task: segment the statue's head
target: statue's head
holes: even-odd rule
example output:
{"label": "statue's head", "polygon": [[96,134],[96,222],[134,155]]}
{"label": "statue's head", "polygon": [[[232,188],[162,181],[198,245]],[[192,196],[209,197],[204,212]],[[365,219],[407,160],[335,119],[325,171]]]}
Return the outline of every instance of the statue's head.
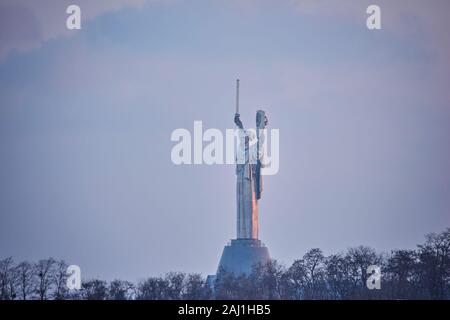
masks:
{"label": "statue's head", "polygon": [[257,128],[265,128],[267,120],[266,118],[265,111],[261,110],[258,110],[256,114],[256,124]]}

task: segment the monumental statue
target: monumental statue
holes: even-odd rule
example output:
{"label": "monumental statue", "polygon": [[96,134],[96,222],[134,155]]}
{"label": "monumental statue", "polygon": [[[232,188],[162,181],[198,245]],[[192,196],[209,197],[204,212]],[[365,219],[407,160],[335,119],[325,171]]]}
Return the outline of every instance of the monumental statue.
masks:
{"label": "monumental statue", "polygon": [[239,113],[236,113],[234,120],[238,128],[239,145],[236,162],[236,170],[237,180],[236,189],[237,211],[237,238],[250,239],[258,239],[258,201],[261,197],[262,189],[262,181],[261,170],[263,153],[264,131],[268,121],[264,111],[258,110],[256,116],[256,122],[257,126],[256,133],[256,138],[253,131],[244,130]]}
{"label": "monumental statue", "polygon": [[217,272],[218,277],[221,271],[231,272],[237,274],[247,274],[251,273],[253,266],[257,264],[264,264],[268,262],[270,258],[268,249],[263,245],[259,239],[259,213],[258,202],[261,198],[263,185],[261,170],[264,164],[264,151],[265,129],[268,123],[268,120],[264,111],[258,110],[256,114],[256,130],[245,129],[240,118],[239,109],[239,80],[237,80],[236,109],[234,120],[237,127],[239,142],[236,157],[236,176],[237,180],[236,185],[236,239],[232,239],[230,243],[225,246],[220,260]]}

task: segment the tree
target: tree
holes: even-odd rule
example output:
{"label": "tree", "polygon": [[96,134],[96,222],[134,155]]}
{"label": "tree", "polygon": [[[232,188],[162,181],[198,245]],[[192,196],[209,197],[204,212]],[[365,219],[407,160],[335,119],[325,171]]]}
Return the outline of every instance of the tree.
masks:
{"label": "tree", "polygon": [[113,300],[132,300],[134,297],[134,286],[131,282],[119,280],[113,280],[109,285],[108,299]]}
{"label": "tree", "polygon": [[82,299],[87,300],[106,300],[108,297],[108,289],[107,282],[102,280],[94,279],[93,279],[82,283],[82,289],[81,295]]}
{"label": "tree", "polygon": [[18,278],[17,285],[18,296],[23,300],[27,300],[31,298],[35,288],[36,288],[36,276],[34,272],[32,264],[28,262],[22,262],[16,266],[16,270]]}
{"label": "tree", "polygon": [[170,272],[165,275],[165,285],[166,283],[164,295],[168,300],[179,300],[181,299],[184,287],[184,281],[186,274],[181,272]]}
{"label": "tree", "polygon": [[15,265],[12,257],[5,258],[7,259],[0,260],[0,300],[14,300],[16,297],[15,287],[17,278],[17,274],[15,269]]}
{"label": "tree", "polygon": [[69,293],[69,291],[67,287],[67,281],[68,277],[67,270],[68,266],[63,260],[59,260],[61,261],[55,262],[53,272],[52,279],[54,286],[53,298],[57,300],[63,300],[67,298]]}
{"label": "tree", "polygon": [[336,300],[348,299],[352,296],[355,290],[356,286],[355,278],[351,264],[351,258],[347,255],[337,254],[333,254],[326,258],[325,263],[326,281],[328,285],[328,295],[330,299],[338,299]]}
{"label": "tree", "polygon": [[222,268],[218,271],[216,280],[214,285],[215,299],[228,300],[238,299],[239,286],[237,280],[233,272],[228,272]]}
{"label": "tree", "polygon": [[325,259],[321,250],[317,248],[309,250],[300,260],[295,260],[291,267],[288,270],[288,277],[290,284],[294,287],[290,290],[293,292],[295,299],[318,299],[325,298],[325,267],[324,263]]}
{"label": "tree", "polygon": [[303,259],[295,260],[291,266],[287,271],[287,275],[292,294],[292,298],[298,300],[305,298],[305,289],[308,283],[308,279],[307,270]]}
{"label": "tree", "polygon": [[425,244],[418,246],[419,266],[419,276],[424,290],[425,298],[436,299],[444,299],[449,296],[450,268],[450,228],[447,228],[445,231],[439,234],[432,233],[427,235]]}
{"label": "tree", "polygon": [[385,275],[383,278],[383,283],[388,282],[383,286],[387,288],[386,293],[387,297],[397,299],[412,299],[418,297],[416,285],[417,279],[416,275],[417,273],[417,253],[413,250],[393,250],[390,255],[386,263],[385,270]]}
{"label": "tree", "polygon": [[304,262],[307,273],[307,279],[308,281],[306,289],[306,299],[321,299],[325,298],[324,291],[324,278],[325,274],[324,269],[324,262],[325,258],[322,252],[319,248],[315,248],[308,251],[303,257]]}
{"label": "tree", "polygon": [[347,253],[350,264],[351,273],[354,279],[353,279],[356,285],[356,287],[352,298],[362,299],[369,298],[375,295],[376,291],[369,291],[366,286],[366,281],[368,276],[367,271],[368,267],[372,265],[376,265],[380,267],[383,261],[382,256],[378,255],[375,250],[369,247],[363,246],[359,246],[355,248],[350,248]]}
{"label": "tree", "polygon": [[284,285],[284,281],[283,274],[285,273],[285,269],[275,260],[270,260],[264,264],[258,264],[254,266],[251,273],[248,277],[249,285],[248,285],[251,289],[247,297],[251,299],[280,299],[285,294]]}
{"label": "tree", "polygon": [[39,299],[42,300],[47,300],[49,296],[49,292],[53,289],[54,281],[54,275],[56,262],[52,257],[47,259],[40,260],[40,261],[34,265],[34,273],[36,274],[37,278],[36,288],[35,289]]}
{"label": "tree", "polygon": [[187,275],[185,279],[184,290],[182,298],[188,300],[193,300],[210,299],[212,294],[211,288],[206,283],[205,279],[200,274],[196,273],[192,273]]}
{"label": "tree", "polygon": [[151,277],[147,279],[138,283],[137,289],[137,293],[136,298],[139,300],[164,300],[168,298],[165,295],[167,291],[168,284],[166,280],[160,277]]}

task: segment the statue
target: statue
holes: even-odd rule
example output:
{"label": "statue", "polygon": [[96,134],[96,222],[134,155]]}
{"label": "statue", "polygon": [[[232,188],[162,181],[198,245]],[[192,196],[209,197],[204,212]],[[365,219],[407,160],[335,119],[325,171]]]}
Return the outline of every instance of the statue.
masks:
{"label": "statue", "polygon": [[263,147],[265,137],[263,131],[268,124],[268,120],[264,111],[258,110],[256,114],[256,137],[254,131],[250,130],[244,130],[239,113],[235,114],[234,122],[239,129],[239,147],[237,155],[236,172],[237,180],[236,189],[237,211],[237,239],[258,239],[258,201],[261,197],[262,189],[262,182],[261,169],[263,161],[264,152]]}
{"label": "statue", "polygon": [[258,201],[261,197],[262,191],[262,182],[261,169],[265,163],[263,146],[265,138],[264,131],[268,123],[268,121],[264,111],[258,110],[256,114],[256,130],[245,130],[240,119],[239,108],[239,80],[237,80],[236,110],[234,120],[238,128],[239,147],[236,158],[236,174],[237,178],[236,187],[237,221],[237,232],[236,239],[231,239],[231,242],[225,246],[215,275],[209,275],[206,282],[214,288],[213,284],[223,271],[234,273],[235,275],[244,274],[250,274],[254,266],[258,264],[263,265],[270,261],[270,257],[268,249],[258,238]]}

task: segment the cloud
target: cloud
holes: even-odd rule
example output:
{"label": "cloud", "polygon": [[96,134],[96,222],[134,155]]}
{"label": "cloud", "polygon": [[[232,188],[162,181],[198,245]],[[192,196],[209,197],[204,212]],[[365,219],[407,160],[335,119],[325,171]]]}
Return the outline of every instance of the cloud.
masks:
{"label": "cloud", "polygon": [[30,8],[24,7],[17,5],[2,5],[0,8],[0,60],[5,57],[9,50],[13,49],[28,50],[31,48],[36,47],[42,40],[42,33],[41,26],[35,15]]}
{"label": "cloud", "polygon": [[74,2],[73,0],[58,0],[60,1],[46,0],[35,1],[29,0],[3,0],[0,6],[0,62],[4,61],[5,59],[12,50],[17,50],[21,52],[26,51],[40,47],[45,42],[59,36],[67,36],[74,32],[66,29],[66,21],[67,17],[66,10],[68,6],[75,3],[80,6],[82,13],[82,18],[83,24],[106,12],[114,10],[119,10],[125,7],[142,7],[148,0],[78,0]]}

